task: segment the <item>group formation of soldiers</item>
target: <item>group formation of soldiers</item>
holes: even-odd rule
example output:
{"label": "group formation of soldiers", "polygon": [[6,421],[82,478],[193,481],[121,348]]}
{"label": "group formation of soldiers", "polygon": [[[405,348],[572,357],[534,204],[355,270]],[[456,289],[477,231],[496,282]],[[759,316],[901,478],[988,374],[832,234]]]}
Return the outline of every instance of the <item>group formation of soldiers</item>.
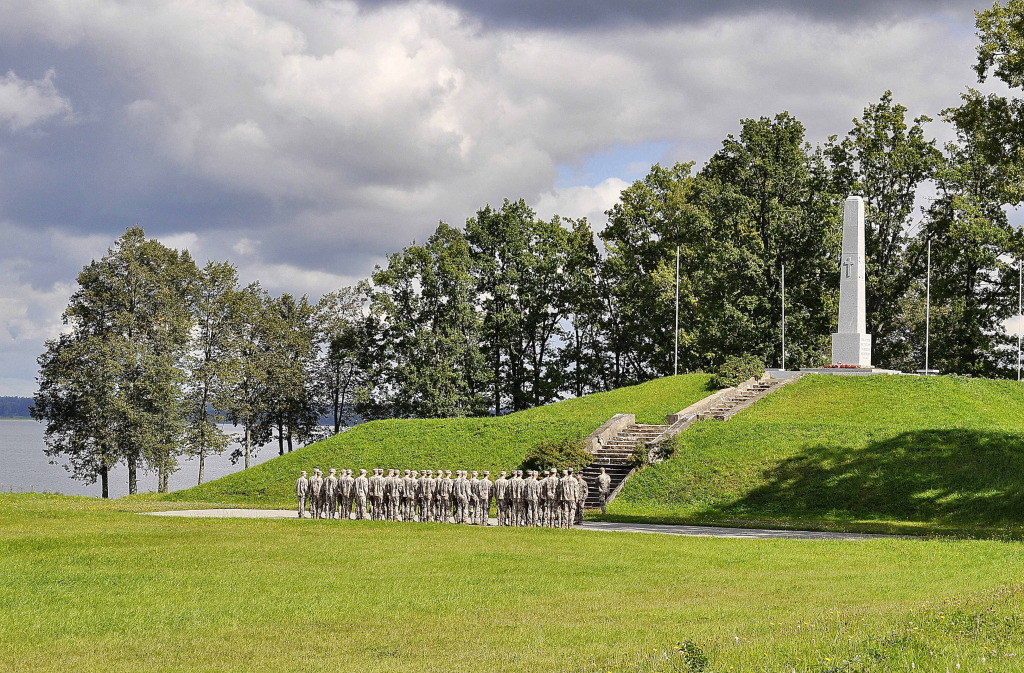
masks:
{"label": "group formation of soldiers", "polygon": [[[374,469],[370,477],[364,468],[353,478],[353,470],[330,469],[327,478],[318,467],[311,478],[303,470],[296,483],[299,518],[305,517],[307,504],[311,518],[436,522],[488,525],[492,501],[496,506],[497,526],[538,526],[567,528],[583,521],[583,512],[589,489],[586,481],[571,468],[562,471],[561,478],[554,467],[546,472],[514,470],[510,478],[505,470],[492,483],[489,471],[479,472],[456,471],[454,479],[450,470],[392,470]],[[598,482],[599,499],[603,512],[610,490],[610,478],[602,467]]]}

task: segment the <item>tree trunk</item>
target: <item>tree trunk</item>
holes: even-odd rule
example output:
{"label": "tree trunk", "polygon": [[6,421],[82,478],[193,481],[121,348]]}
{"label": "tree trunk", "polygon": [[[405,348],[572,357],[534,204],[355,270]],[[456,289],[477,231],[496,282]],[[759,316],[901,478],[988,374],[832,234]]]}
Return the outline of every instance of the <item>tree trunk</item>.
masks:
{"label": "tree trunk", "polygon": [[245,429],[244,448],[244,468],[249,470],[250,464],[250,458],[251,436],[250,430],[247,425]]}
{"label": "tree trunk", "polygon": [[287,439],[288,453],[292,452],[293,448],[293,441],[291,429],[290,428],[287,435]]}
{"label": "tree trunk", "polygon": [[133,495],[137,493],[137,461],[135,455],[130,455],[127,462],[128,466],[128,490],[130,495]]}
{"label": "tree trunk", "polygon": [[280,419],[277,424],[278,434],[279,452],[279,456],[284,456],[284,434],[283,425]]}
{"label": "tree trunk", "polygon": [[203,482],[204,477],[205,457],[205,451],[201,450],[199,454],[199,470],[198,483],[200,486]]}
{"label": "tree trunk", "polygon": [[101,479],[102,498],[107,499],[109,498],[109,471],[105,461],[101,467],[100,473]]}

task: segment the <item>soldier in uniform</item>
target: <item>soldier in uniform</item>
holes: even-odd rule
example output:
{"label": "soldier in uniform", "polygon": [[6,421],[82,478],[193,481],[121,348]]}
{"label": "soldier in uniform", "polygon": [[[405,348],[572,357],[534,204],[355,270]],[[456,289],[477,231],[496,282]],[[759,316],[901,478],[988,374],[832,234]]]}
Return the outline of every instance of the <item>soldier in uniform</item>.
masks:
{"label": "soldier in uniform", "polygon": [[383,468],[374,468],[373,475],[369,479],[369,498],[371,510],[371,516],[372,520],[381,520],[383,517],[383,507],[384,479],[382,475]]}
{"label": "soldier in uniform", "polygon": [[541,482],[537,479],[538,471],[530,471],[527,478],[524,482],[524,496],[525,518],[526,526],[538,526],[540,523],[540,515],[539,504],[541,489]]}
{"label": "soldier in uniform", "polygon": [[339,500],[340,518],[346,520],[350,518],[352,507],[352,489],[354,482],[351,470],[343,469],[340,477],[338,486],[339,490]]}
{"label": "soldier in uniform", "polygon": [[485,471],[482,478],[479,482],[479,503],[480,511],[479,524],[485,526],[489,525],[489,518],[492,489],[493,485],[490,479],[490,471]]}
{"label": "soldier in uniform", "polygon": [[330,519],[334,519],[337,511],[338,493],[338,480],[336,475],[337,471],[334,467],[329,470],[329,475],[325,481],[324,486],[327,516]]}
{"label": "soldier in uniform", "polygon": [[438,508],[439,516],[438,521],[444,523],[448,523],[452,513],[453,482],[451,478],[451,471],[439,471],[439,478],[437,488]]}
{"label": "soldier in uniform", "polygon": [[575,523],[580,524],[583,522],[586,500],[588,495],[589,487],[581,473],[576,475],[578,486],[576,517]]}
{"label": "soldier in uniform", "polygon": [[443,513],[444,508],[441,505],[441,484],[444,480],[444,470],[439,469],[434,473],[434,477],[430,484],[430,494],[433,499],[433,509],[430,520],[444,523],[448,522]]}
{"label": "soldier in uniform", "polygon": [[479,517],[479,472],[474,470],[471,474],[471,478],[469,481],[469,524],[477,524]]}
{"label": "soldier in uniform", "polygon": [[405,468],[401,481],[401,517],[403,521],[410,521],[412,507],[410,507],[410,494],[415,494],[415,486],[411,476],[411,471]]}
{"label": "soldier in uniform", "polygon": [[542,480],[542,491],[544,495],[545,505],[546,508],[544,513],[545,525],[549,527],[558,527],[559,499],[559,480],[557,476],[557,472],[555,468],[551,468],[546,478]]}
{"label": "soldier in uniform", "polygon": [[561,526],[565,528],[572,528],[575,518],[575,511],[578,492],[578,488],[576,479],[570,475],[568,470],[563,470],[563,477],[560,481],[560,510]]}
{"label": "soldier in uniform", "polygon": [[522,478],[523,470],[515,470],[510,484],[511,488],[511,501],[512,525],[517,527],[525,525],[524,518],[524,506],[523,502],[524,492],[524,479]]}
{"label": "soldier in uniform", "polygon": [[383,483],[383,496],[382,501],[383,519],[392,521],[391,499],[395,488],[395,478],[394,469],[389,469]]}
{"label": "soldier in uniform", "polygon": [[498,478],[494,483],[494,498],[496,506],[496,514],[498,526],[508,526],[507,518],[508,510],[509,483],[506,477],[507,471],[501,471]]}
{"label": "soldier in uniform", "polygon": [[322,473],[319,468],[315,468],[313,477],[310,480],[310,501],[312,514],[314,519],[318,519],[322,518],[322,500],[323,482]]}
{"label": "soldier in uniform", "polygon": [[355,507],[355,518],[358,520],[367,518],[367,504],[370,490],[369,481],[366,476],[367,472],[366,469],[360,469],[359,476],[354,479],[352,490]]}
{"label": "soldier in uniform", "polygon": [[309,481],[307,478],[307,472],[302,470],[296,484],[296,491],[298,502],[298,518],[304,518],[306,503],[309,491]]}
{"label": "soldier in uniform", "polygon": [[606,514],[607,501],[610,494],[610,487],[611,479],[603,466],[600,470],[600,474],[598,477],[598,492],[600,505],[602,514]]}
{"label": "soldier in uniform", "polygon": [[417,483],[417,493],[419,504],[419,522],[426,522],[430,520],[431,497],[430,492],[430,483],[429,470],[425,470]]}
{"label": "soldier in uniform", "polygon": [[454,495],[456,510],[455,523],[468,524],[468,510],[470,498],[470,493],[469,480],[465,478],[466,471],[458,471],[458,476],[454,483]]}

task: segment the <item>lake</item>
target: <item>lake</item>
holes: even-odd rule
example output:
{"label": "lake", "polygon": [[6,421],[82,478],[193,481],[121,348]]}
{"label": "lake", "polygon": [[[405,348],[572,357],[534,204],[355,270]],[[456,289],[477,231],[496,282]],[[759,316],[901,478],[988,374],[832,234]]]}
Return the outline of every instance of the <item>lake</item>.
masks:
{"label": "lake", "polygon": [[[62,466],[49,464],[50,459],[44,453],[44,424],[31,420],[0,420],[0,492],[45,492],[75,495],[101,496],[100,482],[90,485],[72,479]],[[233,466],[228,458],[235,445],[231,445],[225,453],[205,458],[205,482],[242,470],[241,462]],[[183,459],[179,460],[179,470],[169,477],[169,490],[178,490],[196,485],[198,478],[198,459]],[[111,499],[127,495],[127,467],[119,465],[110,471],[109,489]],[[139,472],[138,492],[155,491],[157,487],[157,477],[154,473]],[[251,464],[257,464],[278,456],[275,442],[258,450]]]}

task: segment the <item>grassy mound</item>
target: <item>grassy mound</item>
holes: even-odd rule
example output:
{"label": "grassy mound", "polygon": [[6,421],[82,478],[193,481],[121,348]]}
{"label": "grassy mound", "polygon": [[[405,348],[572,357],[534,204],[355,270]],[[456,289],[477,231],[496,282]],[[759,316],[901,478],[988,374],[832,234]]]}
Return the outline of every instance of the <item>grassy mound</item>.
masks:
{"label": "grassy mound", "polygon": [[1016,382],[953,378],[809,376],[778,391],[727,422],[704,421],[681,434],[676,457],[635,474],[610,509],[610,518],[707,522],[757,521],[785,525],[913,531],[915,526],[933,529],[1021,532],[1024,505],[1024,386]]}
{"label": "grassy mound", "polygon": [[165,495],[161,499],[252,504],[256,506],[293,506],[294,482],[300,470],[307,469],[395,467],[406,469],[488,469],[494,471],[519,467],[530,447],[541,439],[560,439],[586,436],[616,413],[634,413],[639,423],[663,423],[665,415],[678,411],[707,395],[708,375],[694,374],[661,379],[640,385],[566,401],[496,418],[393,420],[369,422],[328,439],[241,472],[192,488]]}

